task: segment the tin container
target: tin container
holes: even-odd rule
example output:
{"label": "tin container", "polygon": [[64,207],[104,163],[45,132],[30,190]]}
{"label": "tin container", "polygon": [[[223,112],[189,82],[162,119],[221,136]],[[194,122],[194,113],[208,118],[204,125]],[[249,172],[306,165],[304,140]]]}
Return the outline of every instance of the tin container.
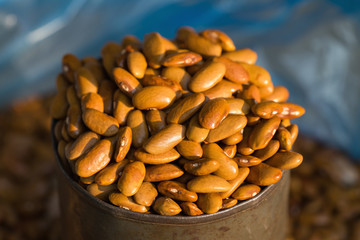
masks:
{"label": "tin container", "polygon": [[57,163],[57,176],[61,214],[61,220],[63,229],[61,238],[65,240],[94,240],[143,240],[147,239],[156,240],[232,240],[236,239],[247,240],[285,240],[288,227],[288,201],[290,177],[290,171],[285,171],[281,180],[277,183],[264,188],[258,195],[251,199],[240,203],[233,207],[216,213],[197,216],[164,216],[152,214],[146,214],[134,212],[111,205],[92,196],[70,177],[68,170],[59,157],[56,150],[57,143],[52,133],[54,147]]}

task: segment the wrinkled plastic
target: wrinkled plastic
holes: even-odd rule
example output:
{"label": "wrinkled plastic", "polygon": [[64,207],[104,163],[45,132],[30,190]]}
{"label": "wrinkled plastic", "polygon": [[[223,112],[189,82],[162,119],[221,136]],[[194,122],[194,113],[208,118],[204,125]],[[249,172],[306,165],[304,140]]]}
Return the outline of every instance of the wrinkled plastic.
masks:
{"label": "wrinkled plastic", "polygon": [[257,51],[259,56],[258,63],[270,71],[275,85],[284,85],[290,89],[290,101],[303,105],[307,110],[306,115],[296,121],[300,126],[301,132],[343,149],[350,153],[355,157],[360,158],[360,93],[360,2],[356,0],[348,1],[333,0],[305,1],[264,0],[232,1],[176,0],[171,1],[157,0],[124,1],[106,0],[75,0],[69,1],[55,0],[51,1],[41,0],[0,0],[0,107],[15,99],[36,93],[54,91],[56,74],[61,71],[60,62],[63,55],[69,51],[81,57],[88,56],[98,56],[103,43],[111,40],[118,41],[126,34],[133,34],[141,38],[146,32],[157,31],[169,38],[174,37],[177,28],[184,25],[191,25],[198,31],[207,28],[215,28],[223,30],[233,38],[238,48],[249,47]]}

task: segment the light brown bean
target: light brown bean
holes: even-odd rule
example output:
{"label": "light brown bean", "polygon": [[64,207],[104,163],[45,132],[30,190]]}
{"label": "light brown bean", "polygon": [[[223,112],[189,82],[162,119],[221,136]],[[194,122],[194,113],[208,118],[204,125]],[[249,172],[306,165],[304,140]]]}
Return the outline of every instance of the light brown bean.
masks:
{"label": "light brown bean", "polygon": [[220,56],[222,51],[221,45],[216,43],[213,43],[207,39],[195,33],[189,32],[188,33],[185,42],[186,45],[190,50],[205,56]]}
{"label": "light brown bean", "polygon": [[254,114],[264,119],[269,119],[283,111],[283,108],[281,104],[271,101],[267,101],[265,102],[261,102],[254,105],[253,105],[251,109]]}
{"label": "light brown bean", "polygon": [[209,214],[218,212],[221,209],[222,205],[222,199],[219,193],[206,193],[204,194],[199,194],[199,199],[197,202],[197,204],[201,210],[205,213]]}
{"label": "light brown bean", "polygon": [[129,162],[129,160],[125,159],[123,161],[115,163],[110,164],[103,169],[99,172],[96,175],[94,181],[99,185],[109,185],[114,183],[119,177],[119,175],[120,173]]}
{"label": "light brown bean", "polygon": [[145,76],[142,80],[143,87],[144,86],[164,86],[168,87],[173,90],[176,94],[176,99],[178,99],[182,96],[183,90],[180,84],[177,82],[159,75],[145,75]]}
{"label": "light brown bean", "polygon": [[135,94],[132,99],[133,105],[137,108],[141,110],[156,109],[162,109],[167,107],[172,104],[175,99],[176,95],[176,93],[170,88],[166,86],[147,86],[142,89]]}
{"label": "light brown bean", "polygon": [[240,167],[249,167],[257,165],[261,163],[262,161],[262,160],[256,157],[247,155],[238,155],[233,158],[237,163]]}
{"label": "light brown bean", "polygon": [[261,163],[257,165],[250,168],[250,172],[246,180],[247,182],[255,184],[261,186],[267,186],[273,184],[277,182],[281,179],[282,175],[282,171],[278,168],[273,167],[265,163]]}
{"label": "light brown bean", "polygon": [[201,36],[202,36],[214,43],[219,43],[224,51],[233,51],[236,49],[234,44],[232,40],[228,35],[223,32],[219,30],[213,29],[208,29],[201,32]]}
{"label": "light brown bean", "polygon": [[201,158],[203,154],[203,151],[201,146],[200,143],[194,141],[188,140],[182,140],[176,147],[177,151],[185,158],[191,160],[195,160]]}
{"label": "light brown bean", "polygon": [[153,209],[158,213],[161,215],[168,216],[173,216],[178,214],[182,211],[180,207],[175,201],[170,198],[164,197],[160,197],[156,199],[153,205]]}
{"label": "light brown bean", "polygon": [[297,118],[301,116],[305,113],[305,109],[301,106],[293,103],[284,102],[279,104],[283,107],[283,111],[276,116],[280,117],[282,119],[290,119]]}
{"label": "light brown bean", "polygon": [[252,198],[256,196],[261,190],[262,189],[258,186],[254,184],[247,184],[240,186],[232,195],[232,197],[241,201],[247,200]]}
{"label": "light brown bean", "polygon": [[277,117],[276,116],[272,118],[267,120],[263,120],[262,122],[255,126],[250,135],[248,141],[249,147],[250,147],[255,150],[261,149],[267,146],[267,145],[275,134],[277,129],[279,126],[281,120]]}
{"label": "light brown bean", "polygon": [[144,141],[143,147],[148,153],[155,154],[161,154],[166,152],[173,148],[184,139],[185,135],[185,130],[186,130],[185,126],[178,124],[169,124],[161,130],[156,134],[152,136],[145,142]]}
{"label": "light brown bean", "polygon": [[148,182],[143,182],[141,186],[134,196],[133,197],[133,198],[137,204],[138,202],[138,204],[150,207],[153,203],[158,195],[158,192],[152,183]]}
{"label": "light brown bean", "polygon": [[280,151],[266,161],[267,164],[274,167],[282,169],[292,169],[297,167],[301,164],[303,160],[303,156],[300,154],[295,152],[289,151]]}
{"label": "light brown bean", "polygon": [[119,125],[123,125],[127,123],[126,122],[128,115],[134,108],[130,99],[118,89],[118,90],[115,91],[113,98],[114,98],[113,103],[113,115],[115,119],[119,122]]}
{"label": "light brown bean", "polygon": [[228,191],[231,187],[231,185],[224,179],[218,176],[212,175],[206,175],[204,176],[198,176],[194,178],[187,183],[187,189],[194,192],[199,193],[213,193],[224,192]]}
{"label": "light brown bean", "polygon": [[152,154],[148,153],[141,148],[138,148],[134,153],[134,157],[138,160],[148,164],[162,164],[171,162],[179,158],[180,156],[180,154],[174,149],[172,149],[164,153],[160,154]]}
{"label": "light brown bean", "polygon": [[104,136],[111,136],[115,135],[118,131],[119,127],[118,121],[114,118],[106,114],[96,110],[92,109],[86,109],[83,113],[82,118],[85,124],[88,128],[96,133],[97,133]]}
{"label": "light brown bean", "polygon": [[123,160],[129,151],[131,146],[132,140],[132,132],[130,127],[126,126],[119,129],[119,131],[117,135],[117,137],[114,154],[114,158],[116,162],[119,162]]}
{"label": "light brown bean", "polygon": [[263,98],[262,100],[265,101],[281,102],[285,102],[287,101],[289,97],[289,93],[288,89],[282,86],[275,86],[271,95],[268,96]]}
{"label": "light brown bean", "polygon": [[227,199],[223,199],[222,204],[221,210],[230,208],[234,206],[238,203],[238,200],[237,199],[229,198]]}
{"label": "light brown bean", "polygon": [[83,67],[80,67],[76,72],[75,77],[76,75],[74,84],[77,94],[78,98],[80,98],[85,94],[91,92],[97,93],[98,89],[98,82],[93,75],[87,68]]}
{"label": "light brown bean", "polygon": [[257,58],[257,53],[254,51],[248,48],[243,48],[245,49],[239,49],[237,50],[224,53],[223,56],[228,58],[233,61],[238,62],[244,62],[248,64],[253,64],[256,62]]}
{"label": "light brown bean", "polygon": [[159,165],[149,166],[146,168],[146,172],[145,181],[152,182],[157,182],[161,181],[170,180],[177,178],[184,174],[184,173],[180,168],[173,164],[161,164]]}
{"label": "light brown bean", "polygon": [[247,121],[246,117],[242,115],[228,115],[215,129],[211,129],[208,136],[207,135],[206,141],[210,143],[219,141],[231,136],[232,135],[238,132],[243,129],[246,125]]}
{"label": "light brown bean", "polygon": [[228,99],[224,99],[228,102],[230,109],[229,114],[245,115],[249,113],[250,109],[249,103],[248,105],[243,99],[235,98],[226,98]]}
{"label": "light brown bean", "polygon": [[144,38],[144,54],[146,57],[148,61],[149,66],[155,69],[159,68],[160,67],[162,62],[165,55],[166,49],[164,41],[162,37],[159,33],[154,32],[152,33],[146,34]]}
{"label": "light brown bean", "polygon": [[106,201],[110,193],[116,189],[116,185],[115,184],[111,185],[98,185],[97,183],[93,183],[89,185],[88,185],[86,189],[91,195],[99,199]]}
{"label": "light brown bean", "polygon": [[253,155],[258,158],[262,160],[263,161],[271,157],[279,150],[280,146],[280,144],[278,140],[273,140],[275,139],[271,140],[270,141],[266,147],[262,149],[256,150]]}
{"label": "light brown bean", "polygon": [[138,148],[142,146],[144,142],[148,139],[149,136],[148,129],[145,119],[144,113],[139,110],[133,110],[128,114],[127,121],[127,126],[131,127],[132,133],[132,145],[136,148]]}
{"label": "light brown bean", "polygon": [[240,63],[248,73],[249,75],[249,82],[260,88],[262,87],[266,87],[272,84],[271,77],[268,71],[264,68],[260,66],[253,64],[249,64],[242,62],[240,62]]}
{"label": "light brown bean", "polygon": [[179,183],[175,181],[162,181],[164,182],[160,182],[157,186],[158,192],[167,197],[171,198],[175,200],[181,201],[194,202],[198,200],[198,197],[196,193],[188,190],[185,188]]}
{"label": "light brown bean", "polygon": [[202,68],[194,75],[190,81],[188,86],[191,91],[196,92],[202,92],[207,90],[213,87],[218,83],[221,81],[224,76],[226,69],[225,65],[222,63],[216,62],[212,62]]}
{"label": "light brown bean", "polygon": [[130,52],[127,57],[127,65],[130,72],[130,73],[138,79],[140,79],[144,77],[145,71],[147,68],[147,64],[146,60],[144,56],[141,52],[137,51],[132,51],[134,52]]}
{"label": "light brown bean", "polygon": [[221,140],[221,142],[227,145],[234,145],[234,146],[240,142],[242,141],[243,137],[243,129],[239,131],[228,137]]}
{"label": "light brown bean", "polygon": [[97,142],[87,153],[82,155],[76,162],[75,167],[76,174],[81,177],[87,177],[91,176],[95,174],[104,168],[110,162],[111,156],[111,141],[107,139],[102,139]]}
{"label": "light brown bean", "polygon": [[65,54],[62,59],[62,69],[64,74],[69,82],[74,83],[75,78],[74,73],[75,71],[81,67],[81,62],[75,55],[68,53],[69,54]]}
{"label": "light brown bean", "polygon": [[229,105],[225,99],[214,99],[207,102],[202,108],[199,113],[199,122],[202,127],[209,129],[214,129],[218,127],[221,122],[225,119],[228,114],[230,109]]}
{"label": "light brown bean", "polygon": [[104,113],[111,115],[113,112],[113,96],[116,88],[117,88],[115,84],[111,81],[107,80],[102,80],[104,81],[101,81],[98,91],[98,94],[102,97],[104,105]]}
{"label": "light brown bean", "polygon": [[119,179],[117,186],[120,192],[126,196],[132,196],[138,191],[142,184],[145,177],[146,170],[145,167],[144,163],[143,163],[139,161],[135,161],[135,162],[128,163],[125,167]]}
{"label": "light brown bean", "polygon": [[66,158],[69,160],[74,160],[80,157],[81,156],[90,149],[97,143],[100,138],[100,136],[93,132],[89,131],[81,134],[71,145],[66,153]]}
{"label": "light brown bean", "polygon": [[219,162],[214,159],[210,159],[204,158],[202,159],[191,161],[186,162],[183,167],[184,167],[185,170],[190,173],[197,176],[207,175],[214,172],[219,169],[220,165]]}
{"label": "light brown bean", "polygon": [[166,55],[163,61],[162,65],[166,67],[185,67],[193,65],[202,60],[202,56],[196,53],[189,51],[186,51],[182,52],[178,52],[170,54],[166,54]]}
{"label": "light brown bean", "polygon": [[249,75],[248,73],[241,64],[234,62],[231,60],[225,57],[216,57],[218,58],[214,58],[213,61],[222,63],[224,64],[226,69],[224,77],[229,80],[236,83],[244,84],[248,83],[249,79]]}
{"label": "light brown bean", "polygon": [[198,114],[195,114],[191,119],[187,127],[186,133],[186,137],[190,140],[197,142],[203,142],[207,137],[210,130],[206,128],[204,128],[199,124],[199,120]]}
{"label": "light brown bean", "polygon": [[186,121],[194,115],[201,107],[205,99],[204,95],[201,93],[197,93],[188,96],[183,99],[178,101],[178,102],[175,106],[171,108],[168,114],[166,119],[168,123],[177,123],[181,124]]}
{"label": "light brown bean", "polygon": [[294,124],[292,124],[289,126],[285,128],[290,132],[291,144],[293,145],[297,138],[299,131],[298,125]]}
{"label": "light brown bean", "polygon": [[275,138],[279,141],[280,145],[280,149],[281,149],[285,150],[290,151],[292,146],[292,140],[290,132],[285,128],[280,126],[277,131],[274,137]]}
{"label": "light brown bean", "polygon": [[176,67],[167,67],[162,69],[161,75],[166,78],[179,83],[184,91],[188,91],[188,83],[190,82],[191,78],[190,74],[186,72],[186,70],[182,68]]}
{"label": "light brown bean", "polygon": [[131,97],[137,92],[141,90],[142,88],[142,86],[138,80],[130,73],[124,69],[122,68],[115,68],[113,71],[114,78],[117,85],[123,93],[124,92],[127,96]]}
{"label": "light brown bean", "polygon": [[237,146],[235,145],[225,145],[223,148],[225,155],[229,157],[229,158],[233,158],[236,155],[237,151]]}
{"label": "light brown bean", "polygon": [[233,93],[238,92],[236,91],[241,91],[243,87],[242,84],[235,83],[225,79],[221,81],[220,82],[210,89],[203,92],[203,93],[207,99],[224,98],[231,98]]}
{"label": "light brown bean", "polygon": [[83,123],[82,118],[81,110],[80,106],[75,105],[69,107],[67,115],[65,122],[66,122],[67,130],[69,136],[74,139],[78,137],[79,135],[85,131],[85,127]]}
{"label": "light brown bean", "polygon": [[83,95],[81,99],[81,108],[83,113],[86,109],[93,109],[97,110],[101,112],[104,112],[104,105],[102,97],[99,94],[95,93],[88,93],[84,95]]}
{"label": "light brown bean", "polygon": [[189,216],[193,216],[202,215],[203,213],[198,207],[195,203],[191,202],[183,202],[180,204],[180,208],[181,206],[183,212],[187,215]]}
{"label": "light brown bean", "polygon": [[255,151],[249,145],[248,140],[250,135],[252,131],[252,128],[250,127],[245,127],[243,133],[243,139],[237,146],[237,150],[240,154],[245,155],[249,155],[253,153]]}

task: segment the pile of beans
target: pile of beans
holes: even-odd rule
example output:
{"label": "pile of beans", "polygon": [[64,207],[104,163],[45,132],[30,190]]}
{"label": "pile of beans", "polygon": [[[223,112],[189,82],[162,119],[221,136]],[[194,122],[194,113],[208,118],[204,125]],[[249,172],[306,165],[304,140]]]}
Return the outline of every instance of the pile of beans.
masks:
{"label": "pile of beans", "polygon": [[135,36],[126,36],[121,43],[111,42],[106,44],[101,51],[101,59],[87,57],[81,60],[71,54],[65,55],[62,60],[63,71],[57,77],[57,93],[51,108],[51,116],[57,120],[54,131],[58,144],[58,154],[63,162],[86,189],[94,196],[126,209],[146,213],[150,211],[163,215],[196,215],[213,213],[233,206],[258,194],[262,187],[276,183],[281,179],[282,170],[295,168],[301,164],[303,156],[290,150],[298,134],[298,126],[289,122],[294,118],[300,117],[305,111],[301,106],[287,102],[289,91],[281,86],[273,86],[270,75],[267,70],[255,64],[258,55],[250,49],[236,50],[232,40],[224,33],[218,30],[208,30],[198,33],[188,27],[183,27],[178,30],[175,40],[171,41],[156,33],[145,34],[143,44]]}

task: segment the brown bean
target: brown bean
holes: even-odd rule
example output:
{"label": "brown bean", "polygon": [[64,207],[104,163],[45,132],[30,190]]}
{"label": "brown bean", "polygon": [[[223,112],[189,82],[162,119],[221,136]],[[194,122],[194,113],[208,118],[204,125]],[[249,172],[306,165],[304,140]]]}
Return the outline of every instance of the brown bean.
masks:
{"label": "brown bean", "polygon": [[132,133],[132,145],[136,148],[138,148],[142,146],[144,142],[148,139],[149,136],[148,129],[145,119],[144,113],[139,110],[133,110],[128,114],[127,121],[127,126],[131,127]]}
{"label": "brown bean", "polygon": [[66,91],[62,92],[58,92],[56,96],[52,99],[52,103],[50,109],[50,114],[52,118],[57,119],[62,119],[66,117],[68,109],[68,104],[66,96]]}
{"label": "brown bean", "polygon": [[66,91],[66,95],[67,101],[70,106],[74,106],[78,107],[81,106],[80,101],[80,100],[77,95],[76,90],[74,85],[72,85],[68,87]]}
{"label": "brown bean", "polygon": [[262,160],[263,161],[271,157],[279,150],[280,146],[280,144],[278,140],[270,140],[270,141],[266,147],[262,149],[255,151],[253,155],[258,158]]}
{"label": "brown bean", "polygon": [[280,149],[281,149],[285,150],[290,151],[292,146],[291,134],[290,133],[287,129],[283,127],[279,127],[274,137],[279,141],[280,145]]}
{"label": "brown bean", "polygon": [[57,141],[58,141],[62,140],[62,135],[61,131],[63,127],[64,123],[64,120],[57,120],[54,127],[54,134]]}
{"label": "brown bean", "polygon": [[114,158],[116,162],[119,162],[123,160],[129,151],[131,146],[132,140],[132,132],[130,127],[126,126],[119,129],[119,131],[117,137],[116,146],[115,144]]}
{"label": "brown bean", "polygon": [[155,69],[151,68],[148,67],[145,71],[145,75],[160,75],[160,73],[159,69]]}
{"label": "brown bean", "polygon": [[208,136],[207,135],[206,141],[210,143],[219,141],[231,136],[232,135],[238,132],[243,129],[246,125],[247,121],[246,117],[242,115],[228,115],[215,129],[211,129]]}
{"label": "brown bean", "polygon": [[85,131],[85,127],[83,123],[82,118],[81,110],[79,106],[74,105],[69,107],[67,115],[65,122],[66,122],[67,130],[69,136],[74,139],[78,137],[79,135]]}
{"label": "brown bean", "polygon": [[291,124],[291,120],[289,119],[282,119],[281,122],[281,126],[286,127],[286,128],[290,126]]}
{"label": "brown bean", "polygon": [[245,167],[241,167],[240,169],[239,167],[239,172],[237,176],[237,177],[232,180],[228,181],[231,186],[230,189],[224,192],[220,193],[221,197],[224,199],[230,197],[234,192],[245,180],[249,174],[250,171],[249,168]]}
{"label": "brown bean", "polygon": [[261,98],[259,89],[257,86],[253,85],[250,85],[245,88],[244,89],[243,91],[239,93],[237,97],[239,97],[243,99],[251,106],[255,103],[257,103],[261,102]]}
{"label": "brown bean", "polygon": [[282,102],[286,102],[287,101],[289,97],[289,93],[288,89],[282,86],[275,86],[273,90],[272,94],[262,99],[264,101]]}
{"label": "brown bean", "polygon": [[248,127],[245,127],[243,133],[243,140],[238,144],[237,149],[238,152],[243,155],[249,155],[253,153],[254,151],[255,150],[251,148],[248,143],[248,139],[252,131],[252,128]]}
{"label": "brown bean", "polygon": [[81,134],[71,145],[66,153],[66,158],[69,160],[74,160],[80,157],[81,156],[90,149],[97,143],[100,138],[100,136],[93,132],[89,131]]}
{"label": "brown bean", "polygon": [[303,160],[303,156],[300,154],[295,152],[289,151],[281,151],[277,153],[265,162],[267,163],[267,164],[274,167],[282,169],[292,169],[297,167],[301,164]]}
{"label": "brown bean", "polygon": [[274,89],[273,83],[271,81],[268,85],[263,87],[259,87],[259,90],[261,99],[265,98],[269,96],[273,93]]}
{"label": "brown bean", "polygon": [[214,129],[218,127],[221,122],[225,119],[229,112],[230,108],[226,100],[224,99],[214,99],[209,101],[202,107],[202,108],[199,113],[199,122],[202,127],[209,129]]}
{"label": "brown bean", "polygon": [[95,182],[99,185],[109,185],[114,183],[119,177],[119,175],[120,173],[129,162],[129,160],[125,159],[123,161],[115,163],[110,164],[96,174],[95,178]]}
{"label": "brown bean", "polygon": [[117,85],[123,93],[124,92],[127,96],[131,97],[137,92],[141,90],[142,88],[141,84],[140,83],[134,76],[124,69],[122,68],[115,68],[113,71],[114,78]]}
{"label": "brown bean", "polygon": [[160,197],[156,199],[153,205],[153,209],[158,213],[161,215],[168,216],[173,216],[179,214],[181,211],[181,209],[179,205],[174,201],[170,198],[164,197]]}
{"label": "brown bean", "polygon": [[69,81],[69,82],[73,83],[75,78],[74,76],[74,72],[81,67],[81,62],[75,55],[71,54],[67,53],[69,54],[65,54],[62,59],[62,68],[64,75]]}
{"label": "brown bean", "polygon": [[95,178],[96,175],[93,175],[89,177],[80,177],[80,179],[79,179],[81,183],[88,185],[92,184],[93,182],[94,184]]}
{"label": "brown bean", "polygon": [[191,119],[188,125],[186,132],[186,137],[190,140],[197,142],[200,142],[204,141],[207,137],[210,130],[202,127],[199,123],[199,119],[198,114],[195,114]]}
{"label": "brown bean", "polygon": [[202,60],[202,56],[196,53],[188,51],[184,51],[186,52],[178,52],[170,54],[166,54],[166,55],[163,61],[162,65],[166,67],[184,67],[193,65]]}
{"label": "brown bean", "polygon": [[78,98],[80,98],[85,94],[91,92],[97,93],[98,89],[98,82],[93,75],[87,68],[83,67],[80,67],[76,72],[75,76],[76,76],[74,84],[77,94]]}
{"label": "brown bean", "polygon": [[205,213],[209,214],[218,212],[221,209],[222,205],[222,199],[219,193],[206,193],[204,194],[199,194],[199,199],[197,202],[197,204],[201,210]]}
{"label": "brown bean", "polygon": [[102,97],[99,94],[95,93],[88,93],[84,95],[83,95],[81,99],[81,108],[83,112],[87,109],[93,109],[97,110],[101,112],[104,112],[104,105]]}
{"label": "brown bean", "polygon": [[277,182],[281,179],[282,175],[282,171],[278,168],[273,167],[265,163],[261,163],[257,165],[250,168],[250,172],[246,180],[247,182],[255,184],[261,186],[267,186],[273,184]]}
{"label": "brown bean", "polygon": [[98,185],[97,183],[93,183],[89,185],[88,185],[86,189],[91,195],[99,199],[106,201],[110,193],[116,189],[116,185],[115,184],[111,185]]}
{"label": "brown bean", "polygon": [[258,124],[260,122],[261,118],[258,116],[251,113],[250,112],[247,116],[246,114],[247,120],[247,126],[254,126]]}
{"label": "brown bean", "polygon": [[209,30],[205,30],[200,34],[204,37],[214,43],[219,43],[224,51],[233,51],[236,49],[234,44],[232,40],[228,35],[223,32],[219,30],[213,29],[207,29]]}
{"label": "brown bean", "polygon": [[305,109],[299,105],[293,103],[283,102],[285,103],[280,103],[283,108],[283,111],[276,116],[280,117],[282,119],[286,118],[289,119],[297,118],[301,116],[305,113]]}
{"label": "brown bean", "polygon": [[297,125],[296,124],[292,124],[289,126],[285,128],[290,132],[290,134],[291,144],[293,145],[297,138],[299,131],[299,129]]}
{"label": "brown bean", "polygon": [[279,126],[281,120],[277,117],[276,116],[272,118],[267,120],[263,120],[262,122],[255,126],[250,135],[248,141],[249,146],[253,149],[256,150],[261,149],[267,146],[267,145],[275,134],[277,129]]}
{"label": "brown bean", "polygon": [[250,199],[257,195],[261,190],[262,189],[258,186],[253,184],[247,184],[239,187],[232,195],[232,197],[241,201]]}
{"label": "brown bean", "polygon": [[117,186],[120,192],[126,196],[132,196],[138,191],[142,184],[145,177],[146,170],[145,167],[144,163],[143,163],[139,161],[135,161],[135,162],[128,163],[125,167],[119,179]]}
{"label": "brown bean", "polygon": [[244,84],[248,83],[249,79],[249,75],[248,73],[241,64],[234,62],[231,60],[225,57],[216,57],[218,58],[214,58],[213,61],[222,63],[224,64],[226,69],[224,77],[229,80],[236,83]]}
{"label": "brown bean", "polygon": [[237,146],[235,145],[225,145],[225,147],[223,147],[223,148],[225,155],[229,157],[229,158],[233,158],[236,154],[237,150]]}
{"label": "brown bean", "polygon": [[162,109],[167,107],[172,104],[175,99],[176,95],[176,93],[170,88],[166,86],[147,86],[142,89],[135,94],[132,99],[133,103],[133,105],[137,108],[141,110],[154,109]]}
{"label": "brown bean", "polygon": [[145,71],[147,68],[147,64],[146,60],[144,56],[141,52],[137,51],[132,51],[134,52],[130,52],[127,57],[127,65],[130,72],[130,73],[138,79],[140,79],[144,77]]}
{"label": "brown bean", "polygon": [[159,192],[160,193],[166,197],[167,197],[171,198],[175,200],[182,201],[194,202],[198,200],[198,197],[196,193],[188,190],[186,188],[182,187],[180,183],[173,181],[162,181],[164,182],[160,182],[157,186],[157,188]]}
{"label": "brown bean", "polygon": [[111,136],[115,135],[118,131],[119,127],[119,125],[116,119],[106,114],[93,109],[86,109],[83,113],[82,119],[87,127],[94,132],[104,136]]}
{"label": "brown bean", "polygon": [[194,52],[198,53],[205,56],[220,56],[222,51],[221,45],[216,43],[213,43],[207,39],[195,33],[189,32],[185,41],[187,48]]}
{"label": "brown bean", "polygon": [[202,215],[203,213],[198,207],[195,203],[191,202],[183,202],[180,204],[180,208],[181,206],[183,212],[187,215],[189,216],[193,216]]}
{"label": "brown bean", "polygon": [[212,175],[207,175],[203,176],[198,176],[191,180],[187,183],[187,189],[194,192],[199,193],[212,193],[216,192],[216,193],[220,192],[224,192],[228,191],[231,187],[231,185],[224,179],[218,176]]}
{"label": "brown bean", "polygon": [[216,62],[212,62],[202,68],[194,75],[190,81],[188,86],[191,91],[196,92],[202,92],[207,90],[211,88],[221,81],[224,76],[226,69],[225,64]]}
{"label": "brown bean", "polygon": [[221,140],[222,142],[223,143],[227,145],[231,145],[235,146],[237,144],[242,141],[243,137],[243,130],[241,130],[228,137]]}
{"label": "brown bean", "polygon": [[162,69],[161,75],[166,78],[179,83],[184,91],[188,91],[188,83],[190,82],[191,78],[190,74],[186,72],[186,70],[182,68],[176,67],[168,67]]}
{"label": "brown bean", "polygon": [[167,116],[167,122],[170,123],[177,123],[181,124],[193,116],[200,108],[205,100],[205,96],[201,93],[197,93],[188,96],[183,99],[178,101],[178,102],[175,106],[171,108]]}
{"label": "brown bean", "polygon": [[187,39],[190,34],[196,34],[196,31],[191,27],[187,26],[183,26],[179,28],[178,28],[177,32],[176,39],[178,42],[182,43],[186,42]]}
{"label": "brown bean", "polygon": [[137,204],[133,201],[131,197],[128,197],[123,194],[119,192],[114,192],[109,195],[109,199],[111,203],[122,208],[123,208],[136,212],[145,213],[148,211],[148,207],[138,204]]}
{"label": "brown bean", "polygon": [[59,156],[63,163],[66,163],[66,154],[65,147],[67,144],[68,143],[63,140],[61,140],[58,142],[57,151]]}
{"label": "brown bean", "polygon": [[246,48],[242,49],[239,49],[237,50],[224,53],[223,56],[228,58],[233,61],[238,62],[244,62],[248,64],[253,64],[256,62],[257,58],[257,53],[254,51],[250,49]]}
{"label": "brown bean", "polygon": [[153,203],[158,194],[158,192],[152,183],[148,182],[143,182],[141,186],[134,196],[133,197],[136,203],[138,203],[138,204],[150,207]]}
{"label": "brown bean", "polygon": [[253,156],[241,155],[237,155],[237,156],[233,158],[238,164],[241,167],[249,167],[257,165],[261,163],[262,161],[262,160],[258,158]]}
{"label": "brown bean", "polygon": [[67,125],[65,120],[64,123],[62,126],[61,133],[63,140],[67,141],[65,142],[70,142],[72,140],[68,133],[67,129]]}
{"label": "brown bean", "polygon": [[119,90],[116,90],[113,96],[113,115],[115,119],[119,122],[119,125],[125,125],[128,115],[134,108],[130,99],[118,89]]}
{"label": "brown bean", "polygon": [[144,46],[143,51],[148,61],[149,66],[156,69],[160,67],[166,52],[165,43],[162,37],[159,33],[154,32],[152,33],[146,34],[144,38]]}
{"label": "brown bean", "polygon": [[105,72],[101,63],[96,58],[88,57],[90,58],[85,58],[81,61],[83,61],[83,67],[87,68],[92,74],[98,82],[101,82],[104,78],[105,80]]}
{"label": "brown bean", "polygon": [[254,105],[251,107],[253,113],[258,116],[265,119],[269,119],[281,112],[283,111],[283,107],[278,103],[270,101],[266,101],[268,102],[261,102]]}
{"label": "brown bean", "polygon": [[129,47],[135,51],[140,49],[141,45],[141,43],[139,39],[136,36],[132,35],[126,35],[122,40],[121,46],[125,49],[125,48],[129,48]]}
{"label": "brown bean", "polygon": [[203,151],[201,146],[200,143],[189,140],[182,140],[176,147],[177,151],[185,158],[191,160],[195,160],[201,158],[203,154]]}
{"label": "brown bean", "polygon": [[180,84],[177,82],[159,75],[145,75],[145,76],[142,80],[143,87],[144,86],[164,86],[168,87],[173,90],[176,94],[176,99],[179,99],[182,95],[183,90]]}
{"label": "brown bean", "polygon": [[105,167],[110,162],[111,156],[111,141],[107,139],[102,139],[97,142],[87,153],[82,155],[76,162],[75,166],[76,174],[80,176],[81,177],[87,177],[91,176],[95,174]]}
{"label": "brown bean", "polygon": [[102,97],[104,105],[104,113],[111,115],[113,112],[113,97],[115,89],[117,88],[115,84],[111,81],[107,80],[102,80],[104,81],[101,81],[98,91],[98,94]]}
{"label": "brown bean", "polygon": [[197,176],[207,175],[214,172],[219,169],[220,165],[219,162],[214,159],[210,159],[204,158],[202,159],[191,161],[186,162],[183,167],[184,167],[185,170],[190,173]]}
{"label": "brown bean", "polygon": [[203,93],[207,99],[222,98],[231,98],[233,93],[234,93],[243,89],[242,84],[235,83],[224,79],[225,80],[220,81],[220,82],[210,89],[203,92]]}
{"label": "brown bean", "polygon": [[154,109],[147,112],[145,116],[148,127],[151,135],[154,135],[166,126],[166,120],[165,122],[166,114],[166,113],[160,110]]}
{"label": "brown bean", "polygon": [[232,207],[236,205],[238,202],[238,200],[237,199],[229,198],[227,199],[223,199],[222,204],[221,210],[223,209],[227,209]]}
{"label": "brown bean", "polygon": [[152,182],[156,182],[174,179],[179,177],[185,173],[180,169],[180,168],[173,164],[161,164],[159,165],[149,166],[146,168],[146,172],[145,181]]}
{"label": "brown bean", "polygon": [[123,50],[122,46],[119,44],[115,42],[109,42],[105,44],[101,51],[101,53],[102,63],[108,75],[112,78],[113,78],[113,70],[115,66],[116,62],[116,59],[122,54]]}
{"label": "brown bean", "polygon": [[185,135],[185,130],[186,130],[185,126],[177,124],[169,124],[161,130],[156,134],[152,136],[145,142],[144,141],[143,147],[148,153],[155,154],[159,154],[164,153],[168,151],[173,148],[184,139]]}
{"label": "brown bean", "polygon": [[229,98],[225,99],[228,103],[230,107],[229,115],[230,114],[245,115],[249,113],[250,109],[250,107],[243,99],[235,98]]}
{"label": "brown bean", "polygon": [[249,75],[249,82],[260,88],[262,87],[266,87],[272,84],[271,77],[268,71],[264,68],[260,66],[253,64],[248,64],[243,62],[239,63],[243,66],[248,73]]}
{"label": "brown bean", "polygon": [[170,51],[174,51],[179,50],[176,44],[172,41],[164,37],[162,37],[162,38],[166,52]]}
{"label": "brown bean", "polygon": [[235,178],[238,174],[238,166],[236,162],[225,155],[222,149],[218,145],[214,143],[210,143],[210,144],[203,145],[204,157],[212,159],[216,159],[220,164],[220,166],[218,170],[214,172],[214,174],[227,180],[231,180]]}
{"label": "brown bean", "polygon": [[164,153],[160,154],[150,154],[145,151],[141,148],[139,148],[135,151],[134,155],[136,159],[145,163],[150,164],[162,164],[171,162],[179,158],[180,156],[180,154],[174,149],[172,149]]}

